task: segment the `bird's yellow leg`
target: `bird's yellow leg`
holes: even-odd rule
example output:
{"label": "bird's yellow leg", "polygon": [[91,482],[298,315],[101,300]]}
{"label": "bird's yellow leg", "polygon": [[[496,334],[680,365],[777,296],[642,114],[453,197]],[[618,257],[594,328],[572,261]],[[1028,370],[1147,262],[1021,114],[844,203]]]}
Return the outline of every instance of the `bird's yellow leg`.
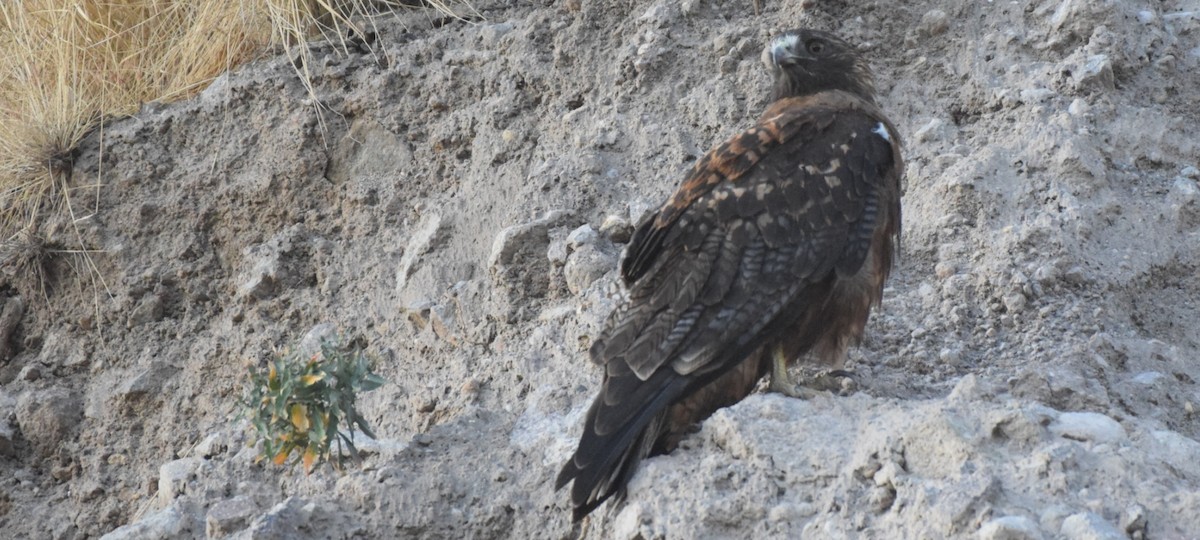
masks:
{"label": "bird's yellow leg", "polygon": [[777,345],[771,350],[772,362],[771,379],[769,384],[768,391],[777,392],[792,397],[803,399],[811,399],[818,393],[811,389],[797,385],[790,375],[788,369],[788,359],[781,345]]}

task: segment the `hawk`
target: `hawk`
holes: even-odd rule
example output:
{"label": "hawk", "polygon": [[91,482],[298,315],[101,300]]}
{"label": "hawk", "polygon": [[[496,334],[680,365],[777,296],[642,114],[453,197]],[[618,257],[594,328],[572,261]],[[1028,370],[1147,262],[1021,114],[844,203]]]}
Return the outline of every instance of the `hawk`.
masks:
{"label": "hawk", "polygon": [[861,339],[871,308],[879,303],[901,229],[900,186],[903,169],[898,132],[875,103],[872,78],[867,63],[850,44],[826,32],[800,28],[775,38],[762,54],[774,77],[772,101],[756,124],[707,153],[691,169],[675,193],[635,230],[619,270],[629,292],[589,351],[593,361],[605,367],[602,387],[586,415],[583,435],[574,454],[556,479],[556,490],[570,482],[574,521],[580,520],[610,497],[621,494],[643,457],[670,452],[695,423],[747,396],[767,373],[771,374],[770,389],[794,396],[803,395],[788,375],[788,364],[804,357],[836,370],[843,364],[847,348]]}

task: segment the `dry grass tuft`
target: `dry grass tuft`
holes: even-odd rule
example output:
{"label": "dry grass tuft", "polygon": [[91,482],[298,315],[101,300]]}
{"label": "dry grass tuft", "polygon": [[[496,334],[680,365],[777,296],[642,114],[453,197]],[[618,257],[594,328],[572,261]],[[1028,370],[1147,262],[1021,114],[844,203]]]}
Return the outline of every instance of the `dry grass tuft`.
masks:
{"label": "dry grass tuft", "polygon": [[10,277],[22,276],[14,281],[18,287],[24,287],[28,290],[20,290],[21,294],[27,296],[39,296],[44,299],[48,298],[46,286],[47,280],[49,257],[49,251],[43,238],[24,229],[0,243],[0,265],[6,272],[14,274]]}
{"label": "dry grass tuft", "polygon": [[[275,45],[289,49],[298,71],[307,83],[307,49],[301,46],[306,40],[325,38],[343,46],[347,35],[365,35],[381,13],[413,7],[413,3],[384,0],[24,0],[0,2],[0,241],[18,241],[21,234],[37,237],[40,224],[51,216],[67,216],[72,224],[82,218],[71,204],[74,190],[97,190],[104,179],[71,179],[71,172],[77,144],[108,117],[131,114],[147,101],[173,101],[193,95],[221,74]],[[465,0],[415,0],[443,18],[476,13]]]}

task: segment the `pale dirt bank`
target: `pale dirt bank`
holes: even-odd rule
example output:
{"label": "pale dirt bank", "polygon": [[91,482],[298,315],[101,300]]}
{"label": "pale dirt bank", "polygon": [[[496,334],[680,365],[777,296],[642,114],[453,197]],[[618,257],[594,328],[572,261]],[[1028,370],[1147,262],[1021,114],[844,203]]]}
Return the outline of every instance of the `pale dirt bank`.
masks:
{"label": "pale dirt bank", "polygon": [[[828,29],[869,49],[883,105],[905,136],[908,167],[902,259],[865,345],[851,356],[859,392],[804,401],[759,394],[714,416],[675,453],[646,461],[622,510],[596,512],[588,538],[939,538],[1192,538],[1200,535],[1200,241],[1200,2],[1192,1],[798,2],[792,4],[694,1],[583,2],[481,6],[488,22],[382,27],[376,43],[384,54],[342,57],[319,45],[313,66],[317,93],[330,109],[320,121],[285,58],[270,59],[242,68],[188,102],[150,107],[86,140],[72,174],[78,183],[104,173],[97,214],[79,224],[113,300],[72,276],[69,257],[60,257],[48,307],[25,276],[2,277],[0,329],[10,347],[0,362],[0,528],[8,538],[58,538],[111,537],[289,537],[574,538],[564,493],[551,488],[601,376],[584,352],[612,304],[607,298],[625,226],[669,193],[693,159],[758,116],[769,82],[757,58],[774,31],[801,25]],[[235,415],[244,366],[296,341],[319,323],[331,323],[368,341],[390,383],[363,399],[380,439],[360,469],[344,476],[255,465]]]}

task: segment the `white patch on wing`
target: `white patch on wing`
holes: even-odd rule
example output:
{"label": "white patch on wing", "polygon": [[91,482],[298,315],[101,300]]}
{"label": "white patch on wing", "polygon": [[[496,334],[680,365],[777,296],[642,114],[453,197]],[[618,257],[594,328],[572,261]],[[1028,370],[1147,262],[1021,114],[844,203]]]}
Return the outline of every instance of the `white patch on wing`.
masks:
{"label": "white patch on wing", "polygon": [[892,138],[890,133],[884,123],[879,122],[876,127],[871,131],[876,134],[877,134],[885,140],[885,141],[892,142]]}

